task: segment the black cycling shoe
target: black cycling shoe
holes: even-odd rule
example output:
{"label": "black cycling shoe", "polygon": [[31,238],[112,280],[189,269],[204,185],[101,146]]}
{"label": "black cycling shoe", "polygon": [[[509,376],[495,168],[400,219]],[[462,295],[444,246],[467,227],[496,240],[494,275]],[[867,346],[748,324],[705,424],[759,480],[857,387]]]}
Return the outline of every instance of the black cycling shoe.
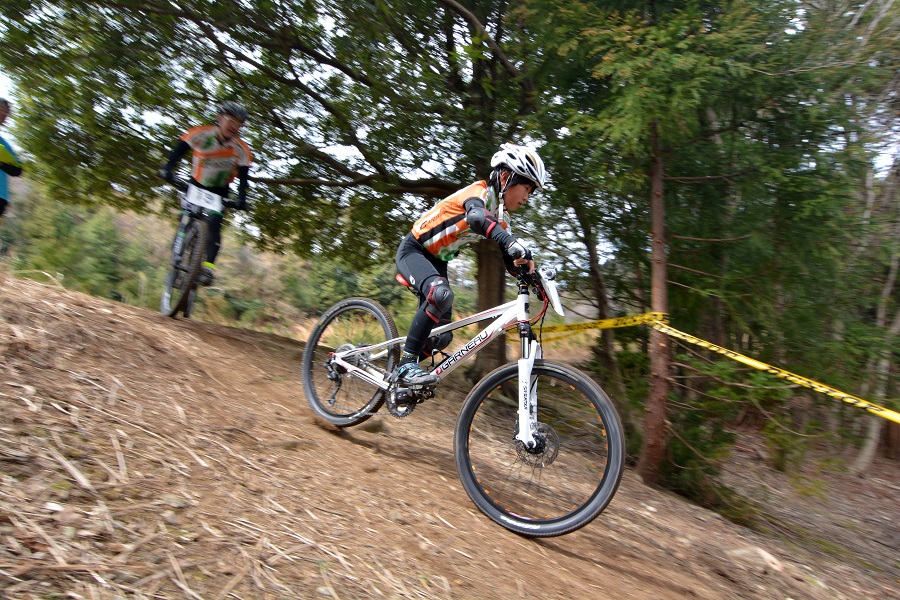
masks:
{"label": "black cycling shoe", "polygon": [[208,266],[203,266],[198,276],[197,281],[198,285],[203,286],[210,286],[213,282],[215,278],[215,274],[212,268]]}
{"label": "black cycling shoe", "polygon": [[417,363],[411,362],[400,366],[397,371],[399,384],[407,386],[426,386],[436,384],[439,380],[438,376],[423,370]]}

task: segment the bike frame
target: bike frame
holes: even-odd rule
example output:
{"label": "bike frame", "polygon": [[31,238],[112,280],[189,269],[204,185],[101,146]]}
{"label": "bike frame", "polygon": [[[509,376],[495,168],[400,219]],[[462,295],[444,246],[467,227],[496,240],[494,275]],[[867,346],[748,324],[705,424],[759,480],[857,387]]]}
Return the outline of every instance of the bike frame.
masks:
{"label": "bike frame", "polygon": [[[497,336],[517,323],[521,342],[521,358],[517,361],[519,374],[518,397],[518,426],[515,438],[528,447],[534,447],[537,428],[537,399],[536,378],[531,375],[535,360],[542,358],[541,346],[532,334],[529,319],[529,285],[520,279],[517,299],[434,329],[430,335],[437,335],[476,323],[490,320],[494,321],[462,347],[442,360],[431,372],[441,380],[466,360],[474,356]],[[358,347],[333,353],[332,358],[334,363],[345,369],[347,373],[387,391],[393,383],[388,375],[374,369],[368,370],[356,366],[347,358],[370,352],[373,359],[383,357],[392,347],[405,343],[406,336],[371,345]],[[555,282],[551,279],[543,279],[544,312],[551,301],[557,313],[564,315],[556,293]]]}

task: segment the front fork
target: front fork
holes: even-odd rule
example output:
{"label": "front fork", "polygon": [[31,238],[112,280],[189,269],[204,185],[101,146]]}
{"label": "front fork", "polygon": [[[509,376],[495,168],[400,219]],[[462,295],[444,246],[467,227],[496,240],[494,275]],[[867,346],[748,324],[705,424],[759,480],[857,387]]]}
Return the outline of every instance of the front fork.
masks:
{"label": "front fork", "polygon": [[172,264],[176,266],[180,264],[182,255],[185,235],[186,230],[191,218],[189,211],[183,209],[181,215],[173,244],[173,253]]}
{"label": "front fork", "polygon": [[520,442],[528,449],[536,449],[539,444],[536,438],[538,425],[537,416],[537,377],[532,375],[535,360],[541,357],[542,351],[537,341],[533,339],[523,339],[523,358],[518,360],[519,399],[518,400],[517,423],[515,439]]}

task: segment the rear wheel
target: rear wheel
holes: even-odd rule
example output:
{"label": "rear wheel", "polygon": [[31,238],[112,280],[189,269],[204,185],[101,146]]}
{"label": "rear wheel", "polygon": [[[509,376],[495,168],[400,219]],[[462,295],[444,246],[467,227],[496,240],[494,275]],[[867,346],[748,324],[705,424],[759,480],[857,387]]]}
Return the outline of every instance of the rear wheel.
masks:
{"label": "rear wheel", "polygon": [[485,376],[470,393],[462,407],[454,436],[454,452],[459,475],[466,491],[477,507],[495,522],[519,534],[534,537],[547,537],[565,534],[584,526],[601,513],[615,494],[623,472],[624,458],[624,438],[620,420],[610,400],[600,387],[580,371],[559,363],[536,359],[532,374],[538,400],[537,447],[527,448],[516,439],[518,397],[512,396],[518,389],[518,367],[515,363],[501,367]]}
{"label": "rear wheel", "polygon": [[185,317],[189,317],[196,294],[197,282],[205,253],[208,234],[208,226],[205,221],[193,218],[185,229],[182,247],[181,257],[174,257],[172,265],[166,277],[160,308],[162,314],[175,318],[182,311]]}
{"label": "rear wheel", "polygon": [[[308,338],[302,361],[302,379],[307,400],[314,412],[336,426],[345,427],[360,424],[377,412],[384,402],[385,391],[351,374],[331,361],[332,353],[336,350],[376,344],[398,337],[395,323],[384,307],[377,302],[364,298],[350,298],[337,303],[324,313]],[[390,373],[399,360],[399,344],[371,353],[363,353],[350,357],[355,365],[377,376]]]}

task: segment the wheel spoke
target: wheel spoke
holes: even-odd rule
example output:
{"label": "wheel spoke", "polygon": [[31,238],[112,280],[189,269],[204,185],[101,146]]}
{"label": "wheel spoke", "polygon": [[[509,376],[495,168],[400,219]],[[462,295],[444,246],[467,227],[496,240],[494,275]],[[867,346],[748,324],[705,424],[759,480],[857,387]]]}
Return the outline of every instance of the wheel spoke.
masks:
{"label": "wheel spoke", "polygon": [[557,535],[576,529],[592,519],[605,507],[617,487],[621,475],[622,441],[619,421],[604,395],[598,399],[596,386],[584,384],[577,378],[568,379],[557,372],[536,367],[538,407],[537,447],[527,448],[515,439],[517,416],[516,401],[503,391],[517,389],[518,375],[516,369],[508,369],[486,385],[478,384],[463,408],[456,441],[458,467],[467,491],[479,507],[494,520],[521,533],[536,535]]}
{"label": "wheel spoke", "polygon": [[[346,370],[333,362],[333,353],[383,342],[397,336],[396,327],[387,312],[374,301],[363,299],[352,299],[338,304],[327,311],[309,337],[303,360],[303,371],[304,386],[309,403],[317,413],[339,426],[347,426],[357,424],[368,418],[378,410],[383,402],[384,392],[379,388],[346,372]],[[389,372],[397,361],[398,348],[393,348],[374,356],[366,352],[348,354],[346,361],[357,367],[384,372]]]}
{"label": "wheel spoke", "polygon": [[181,258],[172,265],[167,275],[160,307],[163,314],[174,317],[181,311],[187,318],[190,314],[196,290],[196,279],[199,274],[205,251],[207,235],[207,224],[201,220],[194,220],[188,226],[184,235]]}

